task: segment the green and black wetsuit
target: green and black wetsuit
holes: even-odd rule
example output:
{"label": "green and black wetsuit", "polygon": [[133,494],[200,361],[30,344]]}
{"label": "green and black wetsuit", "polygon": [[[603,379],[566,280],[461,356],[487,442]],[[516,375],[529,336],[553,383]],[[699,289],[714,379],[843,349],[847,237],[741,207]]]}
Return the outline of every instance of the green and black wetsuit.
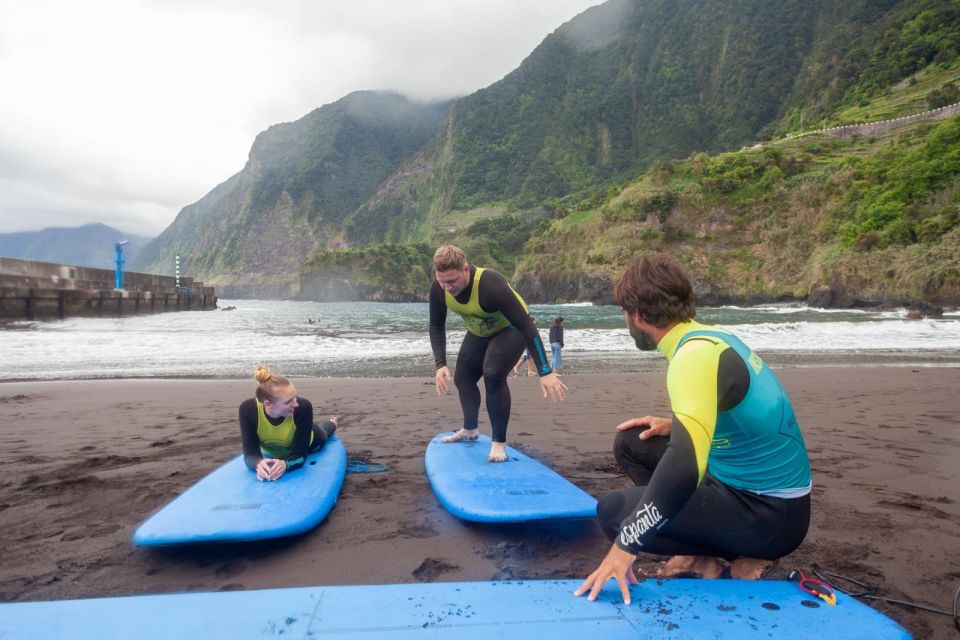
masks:
{"label": "green and black wetsuit", "polygon": [[297,396],[298,405],[292,416],[276,419],[270,417],[265,412],[262,403],[255,398],[250,398],[242,402],[239,408],[239,417],[245,465],[253,470],[264,457],[286,460],[288,472],[303,466],[307,455],[322,448],[328,439],[336,430],[336,425],[330,421],[325,421],[319,424],[314,423],[312,405],[310,401]]}
{"label": "green and black wetsuit", "polygon": [[618,434],[614,454],[638,487],[606,495],[597,506],[603,531],[621,548],[634,553],[641,551],[670,555],[711,555],[730,559],[740,556],[775,559],[792,551],[803,541],[809,524],[811,475],[806,448],[791,404],[780,382],[761,359],[732,333],[694,322],[684,322],[671,329],[657,347],[668,358],[667,385],[674,421],[670,436],[640,440],[641,429],[629,429]]}
{"label": "green and black wetsuit", "polygon": [[430,341],[437,369],[446,365],[446,320],[448,308],[463,317],[467,332],[459,352],[454,377],[464,417],[463,428],[477,429],[481,397],[478,382],[482,376],[485,385],[487,410],[490,418],[493,442],[505,442],[512,400],[506,378],[526,346],[541,376],[551,373],[541,338],[527,311],[525,302],[510,286],[502,275],[492,270],[471,266],[468,286],[456,297],[450,295],[435,281],[430,290]]}

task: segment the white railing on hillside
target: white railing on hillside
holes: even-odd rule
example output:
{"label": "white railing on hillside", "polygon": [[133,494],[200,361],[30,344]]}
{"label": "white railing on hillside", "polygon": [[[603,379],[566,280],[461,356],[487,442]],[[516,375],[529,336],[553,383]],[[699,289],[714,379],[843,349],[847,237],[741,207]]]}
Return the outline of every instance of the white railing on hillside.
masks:
{"label": "white railing on hillside", "polygon": [[884,134],[895,128],[919,121],[945,118],[960,112],[960,101],[946,106],[907,116],[862,124],[846,125],[799,133],[787,134],[784,139],[794,139],[806,136],[822,134],[844,137],[861,136],[867,137]]}

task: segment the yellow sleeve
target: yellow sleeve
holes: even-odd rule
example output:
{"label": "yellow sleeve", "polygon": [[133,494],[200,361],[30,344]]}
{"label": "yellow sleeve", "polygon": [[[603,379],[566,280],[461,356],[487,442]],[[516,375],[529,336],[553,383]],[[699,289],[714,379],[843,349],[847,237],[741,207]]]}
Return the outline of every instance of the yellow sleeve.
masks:
{"label": "yellow sleeve", "polygon": [[694,446],[699,476],[698,482],[703,478],[716,425],[718,412],[718,375],[720,354],[729,347],[724,343],[707,339],[695,339],[687,342],[679,349],[668,368],[667,389],[675,420],[687,431]]}

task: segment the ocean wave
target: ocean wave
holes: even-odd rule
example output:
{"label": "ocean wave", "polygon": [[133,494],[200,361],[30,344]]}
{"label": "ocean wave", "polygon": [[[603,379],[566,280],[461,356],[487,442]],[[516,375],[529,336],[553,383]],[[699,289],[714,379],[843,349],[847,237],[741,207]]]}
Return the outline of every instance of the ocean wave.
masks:
{"label": "ocean wave", "polygon": [[[48,322],[21,322],[4,325],[0,355],[0,379],[131,377],[247,377],[260,362],[295,375],[432,375],[433,360],[427,328],[429,314],[427,304],[343,303],[332,304],[270,301],[229,301],[238,308],[231,312],[193,311],[118,318],[77,318]],[[770,305],[762,307],[729,307],[701,310],[704,321],[730,330],[763,356],[807,354],[799,359],[838,358],[844,360],[902,354],[904,359],[960,362],[960,309],[939,319],[909,320],[896,312],[828,311]],[[582,306],[564,311],[566,349],[570,366],[598,367],[611,359],[629,366],[653,366],[663,360],[658,352],[638,352],[616,306]],[[452,313],[447,323],[447,355],[452,363],[464,335],[463,322]],[[536,311],[550,313],[546,304]],[[546,326],[541,326],[541,336],[546,337]]]}

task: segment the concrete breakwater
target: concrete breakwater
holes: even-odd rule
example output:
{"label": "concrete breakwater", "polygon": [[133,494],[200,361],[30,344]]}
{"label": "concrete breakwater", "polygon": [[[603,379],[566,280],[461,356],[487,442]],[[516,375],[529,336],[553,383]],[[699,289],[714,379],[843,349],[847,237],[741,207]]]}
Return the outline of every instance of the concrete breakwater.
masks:
{"label": "concrete breakwater", "polygon": [[210,310],[216,308],[217,300],[213,287],[207,287],[189,277],[180,277],[178,286],[175,277],[129,272],[123,272],[123,289],[115,289],[115,272],[110,270],[0,257],[0,320],[23,320],[64,318],[71,316],[110,316],[188,310]]}

